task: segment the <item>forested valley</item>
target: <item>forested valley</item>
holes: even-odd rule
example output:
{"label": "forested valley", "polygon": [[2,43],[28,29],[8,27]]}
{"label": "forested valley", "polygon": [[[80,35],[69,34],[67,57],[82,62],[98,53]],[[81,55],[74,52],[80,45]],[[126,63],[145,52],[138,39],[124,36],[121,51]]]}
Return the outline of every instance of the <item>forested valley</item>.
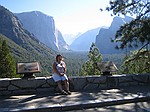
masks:
{"label": "forested valley", "polygon": [[[85,64],[85,63],[88,59],[88,52],[64,52],[62,53],[64,57],[64,61],[66,62],[67,68],[67,72],[69,76],[80,76],[82,65]],[[105,61],[110,61],[114,62],[114,64],[118,67],[116,68],[120,68],[121,64],[122,65],[124,57],[125,57],[125,54],[103,54],[102,57],[102,61],[107,62]]]}
{"label": "forested valley", "polygon": [[[41,69],[41,73],[35,73],[35,75],[39,77],[44,76],[51,76],[52,74],[52,65],[55,60],[55,55],[58,54],[62,54],[65,62],[67,66],[67,75],[70,76],[81,76],[81,69],[83,65],[84,64],[85,64],[87,60],[89,60],[88,56],[89,52],[75,52],[71,51],[65,52],[56,52],[53,57],[49,55],[46,55],[40,56],[32,54],[29,52],[28,52],[22,48],[18,46],[14,43],[4,36],[0,35],[1,39],[1,43],[0,45],[2,49],[3,45],[2,43],[5,41],[5,46],[9,48],[9,50],[7,50],[6,56],[3,56],[7,58],[8,53],[10,56],[11,54],[11,60],[14,60],[12,67],[15,68],[16,68],[16,63],[19,62],[29,62],[38,61],[40,64]],[[121,66],[125,55],[123,54],[105,54],[103,55],[102,56],[102,61],[111,61],[115,63],[118,68]],[[1,61],[1,65],[3,65],[3,68],[9,70],[6,72],[12,72],[9,66],[5,66],[9,64],[7,62],[4,66],[4,64],[2,64],[2,59]],[[18,74],[14,73],[17,71],[13,71],[13,75],[11,74],[8,76],[6,77],[22,77],[23,74],[18,75]],[[0,53],[5,52],[6,50],[1,49],[0,51],[1,51]],[[1,57],[3,60],[5,59]],[[2,76],[5,77],[5,76],[6,75]]]}

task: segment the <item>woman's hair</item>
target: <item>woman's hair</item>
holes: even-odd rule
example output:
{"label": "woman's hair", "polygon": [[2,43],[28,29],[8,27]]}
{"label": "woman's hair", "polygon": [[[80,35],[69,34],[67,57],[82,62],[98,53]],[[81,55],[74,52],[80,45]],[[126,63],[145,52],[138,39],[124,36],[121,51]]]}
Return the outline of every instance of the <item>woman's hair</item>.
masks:
{"label": "woman's hair", "polygon": [[58,62],[58,57],[61,56],[62,57],[61,53],[60,55],[59,53],[56,57],[56,61]]}

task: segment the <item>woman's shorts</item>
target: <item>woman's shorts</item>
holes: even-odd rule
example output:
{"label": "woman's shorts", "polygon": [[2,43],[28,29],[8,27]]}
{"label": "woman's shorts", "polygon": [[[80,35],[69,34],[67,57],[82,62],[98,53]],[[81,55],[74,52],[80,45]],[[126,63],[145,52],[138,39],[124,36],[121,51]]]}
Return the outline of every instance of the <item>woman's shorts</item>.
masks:
{"label": "woman's shorts", "polygon": [[59,81],[63,81],[68,80],[68,78],[66,74],[62,75],[64,76],[57,75],[59,74],[54,73],[52,76],[55,82]]}

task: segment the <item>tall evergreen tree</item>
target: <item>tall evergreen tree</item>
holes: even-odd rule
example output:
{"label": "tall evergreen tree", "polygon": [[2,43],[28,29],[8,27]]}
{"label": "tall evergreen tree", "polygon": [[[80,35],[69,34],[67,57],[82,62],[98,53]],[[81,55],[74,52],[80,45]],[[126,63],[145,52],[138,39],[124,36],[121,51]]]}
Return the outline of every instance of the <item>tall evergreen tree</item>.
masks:
{"label": "tall evergreen tree", "polygon": [[6,41],[5,39],[2,43],[1,52],[1,62],[0,63],[1,67],[0,65],[1,72],[0,77],[3,78],[5,77],[10,78],[15,77],[15,72],[16,72],[14,59],[13,58],[6,43]]}
{"label": "tall evergreen tree", "polygon": [[[125,15],[130,14],[131,16],[134,15],[135,17],[135,19],[128,23],[127,23],[120,27],[120,28],[116,33],[115,40],[113,41],[121,43],[115,48],[123,49],[128,47],[137,47],[142,45],[142,46],[139,50],[134,52],[131,56],[126,57],[123,67],[128,66],[128,70],[126,70],[127,74],[128,72],[133,73],[138,73],[136,72],[142,73],[145,71],[147,71],[147,67],[150,67],[150,1],[148,0],[114,0],[109,2],[110,6],[106,7],[106,10],[111,11],[112,11],[112,15]],[[144,60],[142,59],[147,59],[143,61],[145,62],[146,61],[145,65],[143,62],[139,60]],[[144,47],[147,50],[143,50]],[[137,68],[139,67],[140,71]],[[143,65],[144,66],[139,66],[141,65]],[[124,69],[126,69],[125,67]]]}
{"label": "tall evergreen tree", "polygon": [[83,76],[88,75],[100,75],[101,73],[101,72],[98,68],[97,63],[102,61],[102,56],[99,51],[99,50],[93,42],[90,48],[90,52],[89,50],[88,56],[89,60],[86,60],[88,61],[84,64],[83,65],[81,71],[81,73]]}

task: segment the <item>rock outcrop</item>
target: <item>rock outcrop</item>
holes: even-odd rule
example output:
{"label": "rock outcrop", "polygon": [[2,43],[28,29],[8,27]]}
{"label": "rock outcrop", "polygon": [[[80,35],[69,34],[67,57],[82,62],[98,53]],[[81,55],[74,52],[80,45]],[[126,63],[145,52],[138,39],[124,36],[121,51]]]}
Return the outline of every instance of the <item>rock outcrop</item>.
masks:
{"label": "rock outcrop", "polygon": [[68,48],[68,46],[64,40],[64,39],[61,33],[58,29],[55,28],[55,23],[53,17],[42,13],[43,12],[36,11],[32,11],[34,12],[27,12],[15,14],[20,20],[22,23],[24,28],[26,29],[35,35],[38,40],[43,43],[47,46],[53,49],[58,51],[59,50],[67,50]]}

